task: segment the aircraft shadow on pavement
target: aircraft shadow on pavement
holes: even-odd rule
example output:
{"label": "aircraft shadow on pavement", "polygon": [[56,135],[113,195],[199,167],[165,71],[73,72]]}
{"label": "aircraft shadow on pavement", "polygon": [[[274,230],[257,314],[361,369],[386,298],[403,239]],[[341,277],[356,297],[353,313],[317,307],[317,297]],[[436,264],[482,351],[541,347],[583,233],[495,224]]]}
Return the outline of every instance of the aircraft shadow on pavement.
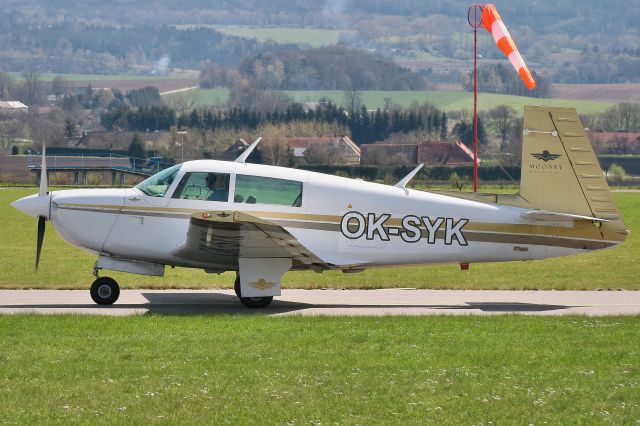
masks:
{"label": "aircraft shadow on pavement", "polygon": [[424,310],[461,310],[489,312],[516,313],[553,311],[571,308],[577,306],[510,302],[462,302],[458,304],[350,304],[346,303],[324,304],[319,304],[296,302],[275,299],[269,307],[261,309],[250,309],[242,306],[235,295],[216,293],[192,293],[178,292],[144,293],[142,295],[148,303],[118,303],[108,306],[97,305],[92,303],[84,304],[62,304],[52,303],[48,304],[0,305],[0,309],[10,309],[41,310],[39,311],[66,309],[81,309],[85,314],[88,310],[97,312],[102,310],[143,309],[150,314],[177,315],[213,315],[224,314],[247,315],[268,315],[298,312],[302,313],[306,310],[317,308],[325,310],[321,314],[332,315],[332,310],[341,311],[345,309],[352,309],[361,313],[367,310],[383,309],[387,313],[391,315],[395,313],[402,314],[402,309],[410,309],[412,313]]}

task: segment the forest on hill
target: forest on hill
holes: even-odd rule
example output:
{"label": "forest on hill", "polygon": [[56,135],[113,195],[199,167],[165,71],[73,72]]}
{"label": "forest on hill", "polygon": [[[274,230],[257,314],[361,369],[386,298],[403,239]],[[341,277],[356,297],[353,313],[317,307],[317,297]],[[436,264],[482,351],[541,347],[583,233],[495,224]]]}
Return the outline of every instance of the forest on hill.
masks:
{"label": "forest on hill", "polygon": [[[247,57],[299,48],[275,43],[259,43],[255,39],[225,36],[211,28],[197,25],[251,25],[263,28],[289,27],[331,29],[342,31],[340,44],[380,54],[395,60],[409,61],[412,68],[434,81],[460,82],[464,75],[462,70],[470,58],[472,36],[465,17],[469,3],[458,0],[400,0],[393,2],[378,0],[272,0],[186,0],[179,2],[164,0],[89,0],[81,2],[66,0],[4,0],[0,26],[0,62],[4,70],[21,71],[29,64],[43,71],[62,72],[131,72],[152,69],[161,58],[169,58],[171,66],[201,70],[205,63],[235,66]],[[640,81],[640,0],[623,1],[514,0],[496,4],[528,64],[550,83],[620,83]],[[479,52],[483,59],[504,60],[487,31],[480,30]],[[439,69],[444,60],[459,61],[459,67]],[[187,30],[175,28],[177,24],[186,25]]]}

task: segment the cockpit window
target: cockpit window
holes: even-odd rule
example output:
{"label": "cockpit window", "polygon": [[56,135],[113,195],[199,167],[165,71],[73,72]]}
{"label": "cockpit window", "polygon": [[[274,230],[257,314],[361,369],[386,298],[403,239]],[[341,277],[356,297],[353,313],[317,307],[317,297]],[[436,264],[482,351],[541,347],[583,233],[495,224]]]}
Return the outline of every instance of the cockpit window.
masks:
{"label": "cockpit window", "polygon": [[139,184],[135,187],[149,196],[158,197],[163,197],[173,182],[177,174],[180,169],[181,165],[175,165],[160,172],[150,177]]}
{"label": "cockpit window", "polygon": [[192,173],[186,173],[171,198],[190,199],[212,201],[228,201],[230,176],[229,174],[217,173],[194,172]]}
{"label": "cockpit window", "polygon": [[237,175],[235,187],[234,202],[239,203],[280,205],[298,207],[302,206],[302,194],[303,186],[302,182],[289,180],[265,177],[242,175]]}

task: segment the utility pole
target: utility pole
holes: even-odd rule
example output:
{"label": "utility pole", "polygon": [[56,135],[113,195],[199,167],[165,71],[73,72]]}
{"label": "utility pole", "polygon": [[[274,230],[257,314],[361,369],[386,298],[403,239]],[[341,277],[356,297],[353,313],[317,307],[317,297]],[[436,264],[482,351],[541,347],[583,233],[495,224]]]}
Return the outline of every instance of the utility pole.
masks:
{"label": "utility pole", "polygon": [[181,163],[185,162],[184,161],[184,135],[188,134],[186,130],[180,130],[176,132],[177,134],[181,135]]}

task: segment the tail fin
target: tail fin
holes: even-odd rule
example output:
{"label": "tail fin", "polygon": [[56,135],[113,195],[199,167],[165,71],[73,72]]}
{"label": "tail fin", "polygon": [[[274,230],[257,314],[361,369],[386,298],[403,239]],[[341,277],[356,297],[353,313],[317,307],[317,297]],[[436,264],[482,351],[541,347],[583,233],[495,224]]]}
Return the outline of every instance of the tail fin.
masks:
{"label": "tail fin", "polygon": [[531,106],[526,106],[524,116],[524,131],[520,195],[536,208],[546,210],[608,220],[603,230],[626,236],[627,232],[600,166],[575,109],[570,108]]}

